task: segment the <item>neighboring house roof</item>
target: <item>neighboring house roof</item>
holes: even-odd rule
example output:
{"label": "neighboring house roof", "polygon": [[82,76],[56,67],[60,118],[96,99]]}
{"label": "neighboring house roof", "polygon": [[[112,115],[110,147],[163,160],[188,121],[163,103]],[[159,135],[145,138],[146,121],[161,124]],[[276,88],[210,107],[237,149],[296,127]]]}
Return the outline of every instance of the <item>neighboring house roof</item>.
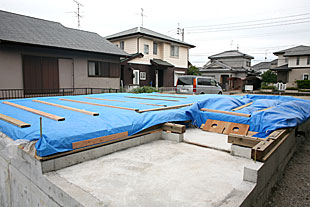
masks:
{"label": "neighboring house roof", "polygon": [[283,65],[272,69],[270,70],[277,71],[289,71],[292,69],[288,67],[288,64],[285,64],[287,65]]}
{"label": "neighboring house roof", "polygon": [[307,46],[302,45],[298,46],[291,48],[279,51],[274,53],[275,55],[284,54],[284,56],[295,56],[310,55],[310,46]]}
{"label": "neighboring house roof", "polygon": [[215,68],[213,67],[217,68],[219,67],[223,69],[227,69],[231,70],[232,68],[232,67],[222,62],[217,60],[212,60],[214,61],[210,61],[206,63],[203,67],[203,69],[208,70]]}
{"label": "neighboring house roof", "polygon": [[260,70],[269,69],[271,68],[271,62],[261,62],[252,66],[252,69],[256,70]]}
{"label": "neighboring house roof", "polygon": [[250,59],[254,59],[254,57],[241,52],[237,50],[228,50],[230,51],[225,51],[221,53],[216,54],[208,57],[210,59],[227,58],[238,57],[242,57]]}
{"label": "neighboring house roof", "polygon": [[276,60],[271,61],[271,65],[277,65],[278,63],[278,59],[274,59]]}
{"label": "neighboring house roof", "polygon": [[127,62],[136,58],[141,58],[145,56],[141,53],[136,53],[134,54],[130,54],[128,57],[121,60],[122,64],[124,62]]}
{"label": "neighboring house roof", "polygon": [[127,30],[111,35],[107,36],[106,39],[111,40],[128,37],[131,36],[138,35],[142,35],[154,38],[156,38],[164,40],[171,42],[177,43],[183,45],[193,48],[195,47],[194,45],[190,44],[174,38],[159,33],[145,28],[143,27],[137,27]]}
{"label": "neighboring house roof", "polygon": [[163,66],[168,67],[173,67],[175,66],[166,61],[159,59],[153,59],[149,61],[151,62],[151,63],[155,65]]}
{"label": "neighboring house roof", "polygon": [[74,29],[68,28],[59,23],[31,17],[12,13],[0,10],[0,40],[10,42],[52,47],[70,49],[82,51],[101,53],[117,55],[123,56],[127,56],[128,54],[119,48],[114,45],[110,42],[96,33]]}

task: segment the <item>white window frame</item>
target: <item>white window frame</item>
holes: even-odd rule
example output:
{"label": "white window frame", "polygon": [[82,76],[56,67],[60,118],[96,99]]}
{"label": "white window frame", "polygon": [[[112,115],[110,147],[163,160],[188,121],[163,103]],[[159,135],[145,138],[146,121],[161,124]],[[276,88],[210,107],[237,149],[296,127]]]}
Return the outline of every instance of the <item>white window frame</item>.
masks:
{"label": "white window frame", "polygon": [[123,42],[125,41],[120,41],[120,49],[124,50],[125,43]]}
{"label": "white window frame", "polygon": [[146,72],[140,72],[140,80],[146,80]]}
{"label": "white window frame", "polygon": [[133,81],[134,86],[135,85],[139,85],[140,78],[139,77],[139,70],[133,70],[133,76],[134,74]]}
{"label": "white window frame", "polygon": [[144,44],[144,54],[149,54],[149,45],[148,44]]}
{"label": "white window frame", "polygon": [[[303,75],[303,79],[301,80],[310,80],[309,77],[310,79],[309,74],[310,73],[304,73]],[[307,79],[305,79],[305,76],[307,76]]]}
{"label": "white window frame", "polygon": [[170,56],[176,58],[180,57],[179,56],[179,46],[175,45],[170,45]]}

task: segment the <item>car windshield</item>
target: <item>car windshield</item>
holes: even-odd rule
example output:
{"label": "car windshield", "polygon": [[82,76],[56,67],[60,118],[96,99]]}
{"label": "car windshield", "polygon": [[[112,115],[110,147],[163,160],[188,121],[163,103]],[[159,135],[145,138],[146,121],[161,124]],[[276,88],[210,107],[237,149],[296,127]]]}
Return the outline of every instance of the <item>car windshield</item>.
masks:
{"label": "car windshield", "polygon": [[193,81],[194,77],[179,77],[178,80],[178,85],[193,85]]}

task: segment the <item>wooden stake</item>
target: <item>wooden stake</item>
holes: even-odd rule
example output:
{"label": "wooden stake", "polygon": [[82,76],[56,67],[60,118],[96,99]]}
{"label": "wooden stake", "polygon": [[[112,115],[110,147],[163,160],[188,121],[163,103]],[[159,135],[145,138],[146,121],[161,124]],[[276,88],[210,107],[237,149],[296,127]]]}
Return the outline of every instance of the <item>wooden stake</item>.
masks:
{"label": "wooden stake", "polygon": [[107,107],[111,108],[115,108],[127,110],[138,111],[138,109],[129,108],[125,107],[121,107],[109,105],[101,104],[94,103],[81,101],[74,100],[70,99],[66,99],[60,98],[59,100],[74,102],[84,104],[99,106]]}
{"label": "wooden stake", "polygon": [[84,110],[71,107],[66,106],[53,103],[43,101],[39,100],[32,100],[32,101],[40,103],[49,105],[57,107],[66,109],[82,113],[94,116],[99,116],[99,113],[95,112],[92,112]]}
{"label": "wooden stake", "polygon": [[41,111],[34,109],[24,106],[10,102],[3,102],[1,103],[6,104],[12,106],[13,106],[20,109],[31,112],[32,113],[37,114],[41,116],[43,116],[50,119],[58,121],[63,121],[66,119],[63,117],[57,116],[52,114]]}
{"label": "wooden stake", "polygon": [[237,107],[233,109],[232,110],[232,111],[236,111],[246,107],[254,103],[252,102],[245,104],[241,106]]}
{"label": "wooden stake", "polygon": [[21,128],[30,127],[31,125],[22,121],[16,119],[3,114],[0,114],[0,119],[7,122],[12,124]]}
{"label": "wooden stake", "polygon": [[204,108],[199,109],[202,111],[204,111],[218,113],[233,115],[237,116],[250,117],[252,116],[250,114],[246,114],[234,112],[225,111],[210,109]]}
{"label": "wooden stake", "polygon": [[189,104],[185,104],[173,106],[166,107],[160,108],[155,108],[151,109],[141,110],[136,111],[136,112],[141,113],[153,111],[167,110],[180,108],[190,106],[193,104],[191,103]]}

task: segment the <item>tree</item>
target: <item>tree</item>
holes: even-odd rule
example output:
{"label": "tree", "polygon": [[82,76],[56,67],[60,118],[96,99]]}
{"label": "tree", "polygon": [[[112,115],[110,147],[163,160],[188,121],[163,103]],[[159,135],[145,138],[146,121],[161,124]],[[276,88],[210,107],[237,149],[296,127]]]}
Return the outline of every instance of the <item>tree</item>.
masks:
{"label": "tree", "polygon": [[201,71],[200,73],[199,68],[196,68],[198,67],[191,65],[193,66],[190,66],[187,72],[188,75],[201,75]]}
{"label": "tree", "polygon": [[277,81],[277,76],[273,71],[269,70],[265,72],[262,74],[262,81],[266,83],[276,83]]}

